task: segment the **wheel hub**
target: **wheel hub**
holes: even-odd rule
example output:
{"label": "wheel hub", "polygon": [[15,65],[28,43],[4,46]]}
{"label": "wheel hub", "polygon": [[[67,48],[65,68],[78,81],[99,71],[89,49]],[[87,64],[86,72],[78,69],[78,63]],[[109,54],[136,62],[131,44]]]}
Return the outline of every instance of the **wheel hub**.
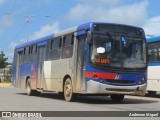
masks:
{"label": "wheel hub", "polygon": [[68,97],[69,97],[71,93],[71,89],[72,91],[71,86],[72,85],[68,84],[66,86],[66,90],[65,90],[67,98]]}

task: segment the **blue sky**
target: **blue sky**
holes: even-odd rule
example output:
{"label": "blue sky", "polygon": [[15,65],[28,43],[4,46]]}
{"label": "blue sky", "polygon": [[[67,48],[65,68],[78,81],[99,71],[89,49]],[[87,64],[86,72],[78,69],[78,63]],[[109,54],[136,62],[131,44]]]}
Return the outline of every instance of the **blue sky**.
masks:
{"label": "blue sky", "polygon": [[[27,41],[27,32],[28,34],[28,40],[32,40],[52,33],[58,32],[64,29],[72,27],[79,24],[91,21],[95,21],[115,23],[119,23],[133,25],[143,27],[147,35],[160,35],[160,10],[159,6],[160,4],[160,0],[0,0],[0,51],[4,51],[9,59],[9,62],[12,62],[13,57],[14,47],[19,44]],[[30,16],[30,23],[26,24],[26,16]]]}

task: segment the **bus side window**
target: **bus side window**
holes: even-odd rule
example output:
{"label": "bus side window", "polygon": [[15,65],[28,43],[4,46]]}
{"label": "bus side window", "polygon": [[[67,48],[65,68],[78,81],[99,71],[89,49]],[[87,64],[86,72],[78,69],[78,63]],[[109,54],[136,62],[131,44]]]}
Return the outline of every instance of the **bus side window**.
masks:
{"label": "bus side window", "polygon": [[31,45],[30,48],[30,54],[29,58],[30,58],[28,62],[34,62],[36,59],[36,55],[35,55],[37,52],[37,45],[35,44],[33,45]]}
{"label": "bus side window", "polygon": [[60,59],[61,45],[61,41],[62,41],[61,37],[56,37],[58,38],[55,38],[49,41],[48,44],[49,44],[48,47],[49,45],[48,52],[48,60],[55,60]]}
{"label": "bus side window", "polygon": [[74,35],[70,34],[71,35],[68,35],[64,37],[63,38],[63,39],[62,48],[63,46],[62,51],[62,56],[61,54],[62,59],[67,58],[71,58],[73,54],[73,47],[74,39]]}
{"label": "bus side window", "polygon": [[156,45],[158,43],[150,43],[148,46],[148,52],[150,57],[149,58],[149,62],[156,62],[158,57],[158,55]]}
{"label": "bus side window", "polygon": [[23,61],[26,65],[26,63],[30,63],[30,58],[31,60],[30,56],[31,52],[31,47],[29,46],[25,47],[24,50]]}
{"label": "bus side window", "polygon": [[26,48],[24,48],[24,54],[23,55],[27,54],[26,53]]}
{"label": "bus side window", "polygon": [[24,49],[23,62],[24,64],[28,62],[27,61],[28,50],[26,46]]}
{"label": "bus side window", "polygon": [[18,53],[15,49],[14,54],[13,64],[16,65],[17,61],[17,55]]}
{"label": "bus side window", "polygon": [[30,53],[33,54],[33,45],[31,45],[30,49]]}
{"label": "bus side window", "polygon": [[48,48],[53,49],[53,38],[50,42],[50,47]]}
{"label": "bus side window", "polygon": [[157,45],[158,56],[157,61],[160,61],[160,42],[158,42]]}

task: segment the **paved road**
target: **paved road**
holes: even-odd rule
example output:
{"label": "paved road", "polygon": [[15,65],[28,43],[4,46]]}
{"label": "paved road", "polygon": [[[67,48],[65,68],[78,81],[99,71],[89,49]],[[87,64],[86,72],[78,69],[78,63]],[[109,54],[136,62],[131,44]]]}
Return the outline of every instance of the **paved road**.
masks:
{"label": "paved road", "polygon": [[[43,94],[39,96],[27,96],[24,90],[16,88],[10,87],[0,87],[0,111],[160,111],[160,95],[157,95],[153,97],[147,97],[129,96],[125,96],[124,102],[120,103],[113,103],[110,99],[109,97],[104,96],[98,97],[100,96],[92,97],[78,97],[78,100],[75,102],[67,102],[65,101],[55,93],[50,94],[52,93]],[[6,119],[6,118],[2,120],[11,120],[13,119],[8,118]],[[97,118],[93,118],[92,120],[97,120]],[[70,120],[74,118],[66,118]],[[65,118],[60,118],[65,120],[67,119]],[[23,120],[25,119],[23,118],[19,118]],[[105,120],[107,119],[105,118],[101,118]],[[127,118],[124,119],[128,120]],[[143,118],[140,119],[143,120]],[[133,120],[135,119],[134,117]]]}

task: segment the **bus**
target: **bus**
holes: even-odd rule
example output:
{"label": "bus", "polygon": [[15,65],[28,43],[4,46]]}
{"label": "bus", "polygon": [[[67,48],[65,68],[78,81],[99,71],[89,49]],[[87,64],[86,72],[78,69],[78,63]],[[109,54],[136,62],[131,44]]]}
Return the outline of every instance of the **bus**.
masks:
{"label": "bus", "polygon": [[121,102],[124,98],[125,95],[144,95],[146,90],[147,80],[147,53],[146,44],[147,44],[144,31],[142,28],[127,25],[112,23],[88,22],[77,26],[63,31],[56,34],[53,34],[34,40],[21,44],[15,47],[13,65],[13,69],[12,78],[14,86],[20,88],[26,89],[27,95],[35,95],[40,92],[56,92],[63,96],[66,101],[72,101],[76,99],[78,95],[105,95],[110,96],[111,100],[117,102]]}
{"label": "bus", "polygon": [[147,37],[148,47],[148,53],[149,57],[148,64],[148,79],[147,90],[148,94],[152,96],[155,95],[156,95],[156,93],[160,91],[160,73],[159,75],[160,67],[160,36],[156,36],[148,38]]}

